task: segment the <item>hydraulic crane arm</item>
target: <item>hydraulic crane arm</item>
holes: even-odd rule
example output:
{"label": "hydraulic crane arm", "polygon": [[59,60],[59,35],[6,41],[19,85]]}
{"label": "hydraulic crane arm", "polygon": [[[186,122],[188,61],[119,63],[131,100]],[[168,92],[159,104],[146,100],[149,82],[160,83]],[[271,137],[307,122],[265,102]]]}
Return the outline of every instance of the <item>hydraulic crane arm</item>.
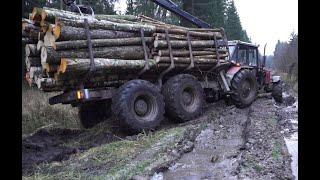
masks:
{"label": "hydraulic crane arm", "polygon": [[166,9],[180,17],[190,22],[200,28],[210,28],[210,26],[209,24],[194,16],[185,11],[184,11],[178,7],[175,3],[170,0],[150,0],[152,1],[158,5]]}

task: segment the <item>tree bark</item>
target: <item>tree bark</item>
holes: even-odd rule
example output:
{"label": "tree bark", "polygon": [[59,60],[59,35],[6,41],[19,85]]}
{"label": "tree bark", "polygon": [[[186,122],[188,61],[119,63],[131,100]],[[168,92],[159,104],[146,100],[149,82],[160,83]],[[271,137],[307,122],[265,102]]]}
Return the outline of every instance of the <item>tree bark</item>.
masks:
{"label": "tree bark", "polygon": [[[145,65],[145,60],[127,60],[111,59],[99,58],[95,58],[94,61],[95,66],[95,70],[98,71],[112,72],[115,70],[124,70],[122,71],[131,70],[137,70],[142,69]],[[89,71],[90,69],[90,59],[76,59],[62,58],[60,66],[59,73],[74,73],[84,71]],[[150,59],[149,62],[150,67],[155,66],[155,64],[154,60]]]}
{"label": "tree bark", "polygon": [[[216,56],[213,56],[209,57],[195,57],[194,59],[194,63],[203,64],[216,64],[217,62]],[[171,62],[170,57],[163,57],[155,56],[154,58],[157,63],[169,63]],[[174,57],[173,59],[175,63],[191,63],[191,62],[190,58],[184,58],[178,57]]]}
{"label": "tree bark", "polygon": [[[172,51],[172,55],[175,57],[189,57],[190,55],[190,51],[181,49],[182,50],[174,50]],[[212,55],[217,54],[213,51],[195,51],[193,50],[192,52],[193,56],[199,56],[208,55]],[[160,56],[169,56],[169,50],[160,50],[154,53],[157,55]],[[221,51],[219,52],[223,53],[226,51]]]}
{"label": "tree bark", "polygon": [[[191,41],[191,46],[197,48],[213,48],[215,43],[213,40],[208,40],[206,41]],[[188,41],[174,40],[173,40],[169,42],[171,42],[171,44],[172,48],[176,48],[174,49],[181,48],[188,48]],[[168,48],[167,41],[163,40],[155,40],[154,43],[154,48],[158,49],[161,48]]]}
{"label": "tree bark", "polygon": [[[90,19],[89,22],[89,28],[92,29],[103,29],[110,30],[123,31],[136,32],[140,32],[140,29],[143,29],[145,33],[146,32],[152,33],[156,30],[155,26],[139,24],[130,24],[118,23],[102,20],[101,21],[94,19]],[[78,19],[73,19],[59,18],[58,20],[57,18],[56,24],[60,24],[66,26],[70,26],[84,28],[84,18]]]}
{"label": "tree bark", "polygon": [[[136,37],[135,38],[131,38],[111,39],[95,39],[91,40],[93,48],[94,47],[103,47],[122,46],[127,46],[142,45],[142,42],[140,37]],[[74,41],[67,41],[57,42],[55,43],[56,49],[56,50],[79,49],[84,48],[88,48],[87,41],[88,40],[76,40]],[[151,43],[153,38],[149,37],[145,37],[146,43]]]}
{"label": "tree bark", "polygon": [[[125,46],[121,47],[103,47],[93,48],[93,54],[94,58],[108,58],[115,59],[134,60],[144,59],[144,54],[143,47],[141,46]],[[90,58],[89,50],[87,49],[76,50],[57,51],[55,50],[51,47],[46,47],[44,51],[41,52],[41,61],[46,63],[53,64],[59,64],[62,57],[63,58]]]}
{"label": "tree bark", "polygon": [[37,45],[35,44],[26,44],[25,49],[25,53],[26,57],[35,57],[35,56],[39,57],[40,55],[40,51],[37,50]]}
{"label": "tree bark", "polygon": [[[62,26],[58,25],[53,28],[53,34],[55,35],[56,39],[60,41],[75,40],[85,40],[87,39],[86,32],[84,28],[78,28],[70,26]],[[94,30],[90,30],[90,34],[92,39],[108,39],[121,38],[140,37],[140,34],[136,33],[121,31],[115,31],[109,30],[98,29]]]}
{"label": "tree bark", "polygon": [[41,62],[40,57],[25,57],[25,59],[26,67],[29,71],[31,67],[41,67]]}

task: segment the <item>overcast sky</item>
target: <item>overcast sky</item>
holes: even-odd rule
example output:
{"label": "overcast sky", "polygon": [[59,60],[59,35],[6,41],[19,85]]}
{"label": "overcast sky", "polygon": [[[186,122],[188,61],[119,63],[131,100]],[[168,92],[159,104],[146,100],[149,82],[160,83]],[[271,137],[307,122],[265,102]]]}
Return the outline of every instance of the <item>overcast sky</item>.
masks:
{"label": "overcast sky", "polygon": [[[267,44],[266,54],[269,55],[273,54],[274,49],[275,45],[278,40],[283,41],[287,41],[292,31],[298,32],[298,0],[234,0],[243,28],[246,30],[253,43],[260,44],[260,50],[263,54],[263,47],[266,42]],[[120,0],[116,5],[116,10],[123,12],[125,12],[126,6],[126,0]]]}

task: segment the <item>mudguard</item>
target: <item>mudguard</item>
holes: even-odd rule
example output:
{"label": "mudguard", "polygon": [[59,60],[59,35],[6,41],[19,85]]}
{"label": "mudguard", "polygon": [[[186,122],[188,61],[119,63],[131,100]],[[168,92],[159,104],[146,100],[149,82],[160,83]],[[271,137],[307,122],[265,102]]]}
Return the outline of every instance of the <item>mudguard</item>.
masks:
{"label": "mudguard", "polygon": [[227,80],[229,83],[230,85],[231,81],[236,73],[242,69],[242,67],[238,66],[234,66],[230,68],[229,68],[226,74]]}

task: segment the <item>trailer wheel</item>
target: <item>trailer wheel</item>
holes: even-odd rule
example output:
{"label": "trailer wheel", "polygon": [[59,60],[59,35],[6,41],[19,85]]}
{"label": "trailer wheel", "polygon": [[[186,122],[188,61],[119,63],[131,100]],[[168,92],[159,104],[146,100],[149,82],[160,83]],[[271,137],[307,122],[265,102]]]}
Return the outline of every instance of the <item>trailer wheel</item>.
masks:
{"label": "trailer wheel", "polygon": [[271,93],[273,98],[274,98],[276,102],[280,103],[284,102],[283,101],[282,91],[283,93],[282,83],[280,82],[275,83],[273,84],[272,93]]}
{"label": "trailer wheel", "polygon": [[83,128],[91,128],[95,125],[109,117],[110,117],[111,113],[111,111],[110,102],[106,101],[98,101],[94,102],[86,103],[80,105],[79,107],[78,116],[79,114],[80,123]]}
{"label": "trailer wheel", "polygon": [[185,122],[195,118],[201,114],[203,109],[204,99],[204,91],[201,85],[197,79],[193,76],[188,74],[180,74],[169,79],[164,85],[162,89],[162,94],[164,95],[166,108],[166,112],[169,117],[179,122]]}
{"label": "trailer wheel", "polygon": [[231,87],[232,89],[235,93],[231,95],[232,102],[239,108],[244,108],[250,106],[255,99],[256,99],[258,86],[257,85],[257,81],[255,76],[252,71],[251,71],[247,69],[243,69],[236,73],[233,78],[231,82]]}
{"label": "trailer wheel", "polygon": [[151,130],[157,127],[164,118],[164,102],[163,97],[156,86],[149,82],[144,80],[131,80],[120,87],[115,95],[112,100],[112,110],[116,118],[120,121],[120,125],[124,128],[134,133],[140,132],[144,130]]}

